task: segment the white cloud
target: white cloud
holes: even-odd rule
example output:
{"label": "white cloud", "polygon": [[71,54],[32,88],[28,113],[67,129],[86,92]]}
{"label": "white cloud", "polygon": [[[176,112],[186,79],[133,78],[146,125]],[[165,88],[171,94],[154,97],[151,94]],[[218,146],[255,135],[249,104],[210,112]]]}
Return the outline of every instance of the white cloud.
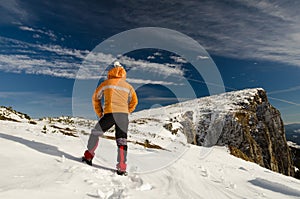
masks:
{"label": "white cloud", "polygon": [[2,100],[2,105],[7,106],[11,106],[15,109],[28,114],[32,117],[43,117],[47,114],[46,116],[52,116],[71,115],[71,110],[70,105],[72,102],[72,96],[65,96],[61,94],[57,93],[37,92],[34,91],[30,92],[15,91],[9,92],[0,92],[0,98],[5,100]]}
{"label": "white cloud", "polygon": [[146,79],[139,79],[127,78],[128,82],[138,84],[150,84],[165,85],[175,85],[179,86],[184,84],[181,83],[179,83],[164,81],[158,81]]}
{"label": "white cloud", "polygon": [[[106,76],[106,68],[114,61],[114,57],[110,54],[91,52],[87,50],[81,50],[64,48],[58,45],[45,45],[29,43],[3,37],[0,37],[0,53],[1,51],[1,45],[5,50],[5,54],[0,54],[0,70],[8,72],[47,75],[75,79],[99,79],[101,75]],[[181,66],[181,64],[168,64],[154,63],[143,60],[137,60],[124,56],[120,56],[118,59],[121,63],[132,70],[137,72],[140,74],[144,72],[159,75],[165,78],[171,76],[176,76],[181,77],[184,75],[184,71]],[[145,77],[144,82],[155,84],[174,85],[174,82],[154,80],[150,80]],[[142,78],[133,77],[130,81],[140,82]],[[11,52],[7,52],[7,47],[10,47]],[[24,29],[32,30],[29,28],[24,26]],[[81,68],[80,73],[77,72]]]}
{"label": "white cloud", "polygon": [[32,92],[5,92],[1,91],[0,94],[0,98],[7,99],[12,98],[25,96],[32,95]]}
{"label": "white cloud", "polygon": [[[213,37],[217,39],[217,41],[207,48],[216,54],[238,58],[251,59],[283,63],[300,67],[300,59],[298,55],[300,54],[300,41],[299,36],[300,28],[299,1],[296,6],[294,2],[290,1],[283,5],[280,1],[259,1],[238,1],[242,5],[247,6],[245,10],[240,10],[227,21],[225,16],[223,20],[220,16],[216,18],[221,20],[223,24],[234,24],[236,28],[235,29],[231,28],[231,25],[225,26],[223,31],[216,33]],[[214,14],[223,15],[223,14],[213,12]]]}
{"label": "white cloud", "polygon": [[300,90],[300,86],[295,86],[293,87],[292,87],[285,89],[274,91],[268,92],[268,94],[275,94],[284,93],[296,91]]}
{"label": "white cloud", "polygon": [[155,57],[153,56],[148,56],[147,58],[148,60],[153,59],[155,59]]}
{"label": "white cloud", "polygon": [[[126,5],[126,8],[131,11],[131,15],[127,16],[127,12],[118,13],[118,19],[128,21],[135,27],[144,27],[146,23],[149,26],[164,27],[174,29],[190,36],[196,40],[210,52],[216,55],[241,59],[250,59],[275,62],[284,63],[296,66],[300,66],[300,60],[299,56],[300,52],[300,17],[299,13],[300,1],[288,0],[284,1],[278,0],[254,0],[250,1],[238,0],[232,0],[230,4],[223,1],[207,1],[199,3],[198,1],[188,1],[182,2],[178,0],[161,2],[161,9],[152,9],[156,6],[146,1],[142,1],[144,10],[136,9],[139,3],[138,1]],[[0,13],[1,21],[12,21],[7,18],[13,18],[17,21],[23,21],[35,17],[34,13],[27,14],[29,11],[22,7],[18,0],[2,0],[0,4],[4,11]],[[46,35],[55,39],[55,34],[51,31],[42,30],[22,25],[21,29],[35,33],[35,37]],[[159,51],[152,56],[162,56]],[[179,6],[173,7],[178,3]],[[164,16],[162,21],[162,12]]]}
{"label": "white cloud", "polygon": [[[29,31],[31,32],[43,34],[49,37],[52,41],[56,41],[57,40],[57,36],[55,35],[53,31],[49,30],[45,31],[45,30],[30,28],[32,27],[23,26],[19,26],[20,29],[25,31]],[[37,34],[34,34],[33,36],[34,38],[38,38],[41,36]]]}
{"label": "white cloud", "polygon": [[282,7],[282,5],[278,0],[277,2],[275,1],[272,2],[268,1],[255,0],[249,1],[237,0],[242,4],[244,4],[250,7],[257,9],[261,12],[267,14],[265,15],[270,15],[274,17],[276,17],[283,20],[292,20],[294,19],[289,16],[291,15],[287,15],[286,11],[284,7]]}
{"label": "white cloud", "polygon": [[143,60],[137,60],[124,56],[119,59],[121,63],[122,63],[131,68],[134,70],[148,71],[149,72],[158,74],[166,76],[184,76],[184,72],[180,64],[173,64],[165,63],[167,64],[155,63]]}
{"label": "white cloud", "polygon": [[[40,92],[26,92],[20,91],[8,92],[4,92],[0,91],[0,97],[6,99],[8,99],[16,101],[22,101],[22,99],[26,99],[27,103],[31,104],[48,105],[50,104],[48,103],[53,103],[58,104],[62,102],[63,101],[65,101],[69,103],[72,99],[71,95],[70,97],[63,96],[59,94],[55,94],[45,93],[41,94]],[[29,101],[27,99],[33,99]]]}
{"label": "white cloud", "polygon": [[73,56],[80,59],[84,59],[87,55],[90,52],[87,50],[82,50],[72,49],[64,48],[58,45],[37,45],[34,47],[36,47],[42,50],[50,52],[53,52],[59,55],[64,55]]}
{"label": "white cloud", "polygon": [[0,37],[0,52],[4,52],[0,56],[0,70],[8,72],[20,73],[23,72],[29,74],[39,74],[55,76],[60,77],[71,78],[75,78],[77,71],[81,65],[80,61],[74,61],[74,58],[81,59],[85,57],[88,52],[84,51],[69,49],[54,45],[48,45],[46,46],[38,44],[33,44],[3,37]]}
{"label": "white cloud", "polygon": [[175,62],[180,63],[188,63],[186,60],[181,57],[177,56],[171,56],[169,57],[175,61]]}
{"label": "white cloud", "polygon": [[19,23],[22,21],[28,21],[30,17],[30,14],[23,8],[22,7],[18,1],[19,0],[1,0],[0,3],[1,12],[0,15],[0,21],[3,23],[11,22],[15,23]]}
{"label": "white cloud", "polygon": [[[287,0],[283,2],[279,0],[255,0],[251,1],[237,0],[233,0],[230,4],[225,1],[207,1],[199,3],[198,1],[186,1],[175,9],[171,7],[170,2],[161,2],[162,9],[151,9],[154,5],[144,3],[144,7],[143,11],[134,8],[135,4],[130,7],[132,10],[130,21],[137,26],[142,26],[146,24],[149,26],[164,27],[174,29],[186,34],[199,42],[208,51],[216,55],[240,59],[251,59],[259,61],[269,61],[288,64],[300,67],[300,41],[299,37],[300,29],[300,14],[299,16],[300,1]],[[144,10],[151,10],[151,18],[148,13],[144,13]],[[162,11],[166,17],[162,20],[160,19]]]}
{"label": "white cloud", "polygon": [[163,55],[159,52],[156,52],[152,55],[156,56],[160,56]]}
{"label": "white cloud", "polygon": [[268,98],[273,100],[278,101],[292,105],[299,106],[300,106],[300,104],[298,103],[293,102],[289,100],[282,99],[271,97],[269,96]]}
{"label": "white cloud", "polygon": [[19,73],[24,72],[28,74],[40,74],[61,77],[70,78],[74,78],[76,75],[77,69],[79,68],[79,64],[72,64],[62,61],[48,61],[44,59],[33,59],[25,55],[0,55],[0,69],[3,71],[8,72]]}
{"label": "white cloud", "polygon": [[[139,78],[134,77],[129,80],[133,83],[139,83],[142,81],[149,83],[155,84],[174,85],[174,82],[168,82],[164,81],[152,80],[147,79],[147,74],[151,74],[154,75],[159,76],[164,79],[171,77],[184,77],[184,71],[181,64],[174,64],[164,63],[166,64],[150,62],[146,60],[138,60],[125,56],[119,56],[118,61],[123,65],[130,69],[129,72],[129,79],[131,75],[138,76]],[[100,74],[105,74],[105,69],[106,71],[107,66],[111,65],[112,61],[114,61],[114,57],[109,54],[97,53],[91,52],[87,57],[83,65],[88,70],[83,70],[83,74],[78,74],[80,79],[98,79]]]}
{"label": "white cloud", "polygon": [[23,26],[18,27],[22,30],[27,31],[35,32],[36,31],[32,28],[24,26]]}
{"label": "white cloud", "polygon": [[197,58],[198,60],[201,59],[199,60],[208,59],[210,58],[207,56],[198,55]]}
{"label": "white cloud", "polygon": [[42,37],[38,34],[34,34],[33,37],[33,38],[38,39]]}

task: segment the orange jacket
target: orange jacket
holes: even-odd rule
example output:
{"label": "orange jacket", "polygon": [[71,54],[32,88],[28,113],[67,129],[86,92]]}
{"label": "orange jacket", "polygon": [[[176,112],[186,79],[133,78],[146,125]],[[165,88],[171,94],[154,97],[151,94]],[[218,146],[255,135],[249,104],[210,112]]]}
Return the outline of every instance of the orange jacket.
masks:
{"label": "orange jacket", "polygon": [[[108,79],[103,82],[98,86],[93,95],[92,100],[94,109],[97,115],[101,118],[103,114],[110,113],[129,113],[133,112],[138,102],[137,96],[135,91],[130,84],[126,82],[126,72],[123,67],[115,67],[108,72]],[[102,108],[102,103],[101,101],[104,97],[104,105]]]}

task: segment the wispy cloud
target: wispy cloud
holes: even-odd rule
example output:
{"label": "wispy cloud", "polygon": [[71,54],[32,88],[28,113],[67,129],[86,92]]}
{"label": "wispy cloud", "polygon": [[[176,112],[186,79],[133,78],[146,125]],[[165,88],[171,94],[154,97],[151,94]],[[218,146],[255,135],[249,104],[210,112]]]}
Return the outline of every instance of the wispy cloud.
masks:
{"label": "wispy cloud", "polygon": [[[234,0],[229,3],[225,1],[206,1],[199,3],[199,1],[187,1],[183,2],[175,0],[171,2],[161,2],[160,9],[153,9],[153,4],[144,2],[143,5],[143,10],[134,9],[138,3],[128,4],[128,9],[132,10],[130,20],[130,22],[138,26],[142,26],[146,24],[149,26],[160,26],[178,30],[194,38],[210,52],[216,55],[242,59],[250,59],[283,63],[300,67],[300,60],[299,56],[300,52],[300,14],[299,16],[300,1],[287,0],[283,2],[279,0],[256,0],[250,1],[238,0]],[[122,12],[120,17],[127,18],[126,12]],[[161,21],[161,13],[164,13],[164,17]],[[151,14],[144,11],[151,10]],[[180,5],[175,7],[176,3]]]}
{"label": "wispy cloud", "polygon": [[24,113],[29,114],[33,117],[57,116],[66,115],[71,115],[71,107],[70,105],[72,101],[72,96],[64,96],[60,94],[56,93],[49,93],[33,92],[35,91],[29,92],[16,91],[6,92],[1,92],[0,90],[1,105],[8,106],[13,106],[13,108]]}
{"label": "wispy cloud", "polygon": [[[87,50],[81,50],[65,48],[58,45],[50,45],[34,44],[0,36],[0,70],[7,72],[20,73],[49,75],[59,77],[75,79],[98,79],[102,75],[106,75],[106,70],[109,65],[111,65],[115,58],[110,54],[106,54],[99,52],[91,52]],[[144,60],[138,60],[125,56],[119,56],[118,59],[123,65],[130,69],[129,74],[135,72],[141,74],[141,72],[159,75],[163,77],[173,76],[184,77],[184,71],[181,64],[186,61],[178,57],[173,56],[175,63],[157,63]],[[162,80],[152,79],[138,75],[138,77],[130,77],[129,75],[130,81],[134,83],[148,82],[146,83],[169,85],[174,85],[177,83]],[[23,29],[31,29],[27,27]]]}
{"label": "wispy cloud", "polygon": [[296,86],[294,87],[293,87],[285,89],[274,91],[268,92],[268,94],[276,94],[283,93],[292,92],[300,90],[300,86]]}
{"label": "wispy cloud", "polygon": [[293,102],[289,100],[282,99],[271,97],[270,96],[267,98],[274,100],[289,104],[291,105],[300,106],[300,104],[298,103]]}
{"label": "wispy cloud", "polygon": [[166,81],[158,81],[147,79],[143,79],[131,78],[127,78],[128,82],[138,84],[151,84],[166,85],[176,85],[178,86],[183,85],[182,83],[178,83],[171,81],[170,82]]}
{"label": "wispy cloud", "polygon": [[9,99],[19,97],[23,98],[21,97],[32,95],[32,92],[6,92],[0,91],[0,98],[5,99]]}
{"label": "wispy cloud", "polygon": [[166,63],[164,64],[146,61],[144,60],[135,60],[135,59],[124,56],[123,56],[119,58],[120,62],[131,68],[133,69],[131,70],[139,70],[148,71],[152,73],[160,74],[165,76],[169,76],[174,75],[183,76],[184,74],[184,72],[181,64],[176,64]]}
{"label": "wispy cloud", "polygon": [[[237,1],[238,5],[242,6],[241,9],[237,10],[232,7],[224,8],[230,11],[233,10],[234,12],[232,16],[224,16],[224,12],[212,12],[221,23],[222,31],[213,33],[212,36],[219,42],[209,43],[208,49],[217,54],[236,58],[262,60],[283,63],[300,67],[300,60],[299,56],[300,50],[298,46],[300,45],[299,35],[300,29],[299,14],[295,14],[298,12],[299,4],[292,6],[296,2],[289,1],[285,4],[283,4],[278,1]],[[235,28],[232,27],[234,24]]]}
{"label": "wispy cloud", "polygon": [[48,52],[52,52],[58,55],[67,56],[72,56],[79,59],[85,59],[85,57],[91,52],[88,50],[80,50],[74,49],[64,48],[58,45],[35,45],[38,49],[43,50]]}
{"label": "wispy cloud", "polygon": [[81,60],[87,53],[87,51],[83,51],[65,48],[55,45],[48,45],[34,44],[21,41],[4,37],[0,37],[0,70],[7,72],[21,73],[34,74],[39,74],[55,76],[59,77],[72,78],[76,77],[76,73],[80,66],[81,62],[75,59]]}
{"label": "wispy cloud", "polygon": [[[175,0],[171,3],[167,1],[161,3],[161,9],[149,9],[155,7],[151,2],[143,2],[143,10],[135,9],[140,2],[133,2],[126,5],[126,9],[133,11],[129,17],[126,12],[118,13],[118,19],[128,21],[136,27],[143,26],[159,26],[178,30],[190,36],[196,40],[210,52],[217,55],[242,59],[249,59],[270,61],[289,64],[296,66],[300,66],[300,17],[299,12],[300,2],[290,0],[283,3],[279,0],[270,1],[266,0],[255,0],[251,1],[233,0],[230,4],[220,1],[208,1],[199,3],[198,1],[187,1],[183,2]],[[0,49],[2,61],[0,59],[1,69],[7,71],[54,75],[70,78],[75,78],[77,70],[82,66],[79,60],[85,60],[87,55],[89,55],[89,64],[95,65],[83,74],[78,74],[77,78],[98,78],[98,73],[110,63],[112,59],[111,55],[98,53],[94,54],[87,50],[70,49],[55,45],[31,44],[19,41],[10,41],[9,48],[16,50],[10,56],[5,52],[7,48]],[[150,62],[163,55],[158,52],[148,57],[148,61],[122,58],[124,64],[142,68],[146,70],[148,69],[159,74],[176,75],[180,76],[184,74],[181,65],[186,61],[180,57],[171,57],[176,64],[162,64]],[[18,0],[8,1],[0,4],[5,10],[18,16],[27,17],[27,11],[22,8]],[[31,26],[19,25],[20,30],[31,32],[37,37],[41,35],[46,35],[54,40],[59,37],[52,31]],[[197,59],[207,59],[210,57],[199,55]],[[165,14],[164,20],[161,20],[161,13]],[[177,1],[180,6],[175,7]],[[43,52],[47,54],[42,56]]]}
{"label": "wispy cloud", "polygon": [[169,57],[175,61],[175,62],[180,63],[188,63],[186,60],[181,57],[177,56],[171,56]]}
{"label": "wispy cloud", "polygon": [[0,22],[5,23],[13,22],[14,23],[21,23],[21,21],[26,21],[30,18],[30,14],[28,13],[26,9],[22,8],[18,0],[4,0],[0,1],[0,6],[1,10],[0,17]]}
{"label": "wispy cloud", "polygon": [[57,36],[55,35],[53,31],[49,30],[45,31],[46,30],[37,29],[31,28],[33,27],[23,26],[19,26],[20,29],[26,31],[32,32],[36,34],[33,34],[33,37],[36,38],[40,38],[40,34],[39,36],[37,33],[45,35],[49,37],[52,41],[56,41],[57,40]]}
{"label": "wispy cloud", "polygon": [[197,55],[197,59],[203,60],[204,59],[209,59],[209,57],[207,56],[203,56],[199,55],[198,57]]}
{"label": "wispy cloud", "polygon": [[61,61],[48,61],[44,59],[40,58],[41,59],[33,59],[25,55],[0,55],[0,66],[1,70],[6,72],[21,73],[23,72],[29,74],[37,74],[54,76],[61,77],[70,78],[74,78],[76,75],[76,68],[78,69],[79,68],[79,64],[71,64],[67,62]]}
{"label": "wispy cloud", "polygon": [[[300,17],[299,13],[300,1],[290,0],[283,1],[279,0],[254,0],[250,1],[238,0],[232,0],[229,4],[225,1],[205,1],[200,3],[199,1],[184,1],[175,0],[160,2],[159,6],[147,1],[119,2],[119,6],[124,8],[124,12],[118,13],[113,10],[102,9],[103,16],[113,20],[111,16],[117,14],[118,18],[118,23],[123,23],[126,28],[147,26],[164,27],[177,30],[190,36],[196,40],[210,52],[217,55],[242,59],[250,59],[283,63],[296,66],[300,66]],[[0,14],[1,18],[0,21],[22,21],[37,17],[35,12],[39,12],[39,7],[21,6],[27,4],[17,0],[5,0],[0,2],[0,7],[4,9]],[[81,28],[86,19],[91,19],[96,20],[98,16],[82,14],[80,7],[89,5],[92,10],[100,9],[100,4],[91,6],[83,1],[77,1],[72,5],[64,6],[69,13],[73,12],[81,16],[76,20]],[[34,28],[24,25],[19,27],[25,31],[32,31],[37,38],[40,34],[44,34],[55,37],[52,32],[47,30]],[[67,21],[69,18],[59,15],[55,15],[55,6],[51,4],[49,12],[55,16],[57,20],[61,19]],[[98,23],[93,25],[85,24],[94,30],[94,26],[102,26],[106,24]],[[41,7],[44,8],[49,5],[45,3],[41,3]],[[144,9],[135,9],[142,6]],[[111,23],[117,23],[117,21],[112,21]],[[66,3],[62,2],[62,6]]]}
{"label": "wispy cloud", "polygon": [[155,57],[153,56],[148,56],[147,58],[148,60],[153,59],[155,59]]}

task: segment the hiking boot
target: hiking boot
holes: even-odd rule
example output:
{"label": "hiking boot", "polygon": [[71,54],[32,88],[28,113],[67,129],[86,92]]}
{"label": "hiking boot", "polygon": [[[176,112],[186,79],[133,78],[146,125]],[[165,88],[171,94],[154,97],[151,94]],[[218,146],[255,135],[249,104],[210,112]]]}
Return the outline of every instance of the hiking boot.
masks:
{"label": "hiking boot", "polygon": [[127,167],[126,163],[118,163],[116,166],[117,171],[124,172],[126,172],[126,167]]}
{"label": "hiking boot", "polygon": [[118,175],[127,176],[129,174],[125,171],[121,171],[117,170],[116,172]]}
{"label": "hiking boot", "polygon": [[82,157],[82,162],[84,162],[91,166],[92,166],[92,160],[88,160],[84,157]]}
{"label": "hiking boot", "polygon": [[87,150],[86,150],[83,157],[82,158],[82,162],[86,162],[88,165],[92,166],[92,160],[94,156]]}

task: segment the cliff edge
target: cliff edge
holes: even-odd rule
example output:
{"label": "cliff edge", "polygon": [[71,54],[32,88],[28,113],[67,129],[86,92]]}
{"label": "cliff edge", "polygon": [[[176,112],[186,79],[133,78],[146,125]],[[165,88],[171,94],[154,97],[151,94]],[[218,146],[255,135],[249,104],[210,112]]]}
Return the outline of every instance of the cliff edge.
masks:
{"label": "cliff edge", "polygon": [[188,102],[184,102],[182,107],[186,107],[179,122],[182,124],[182,130],[186,135],[189,143],[209,147],[213,145],[228,146],[232,154],[239,157],[256,163],[271,170],[290,176],[294,176],[294,169],[291,157],[291,153],[287,144],[284,127],[280,112],[269,103],[265,90],[258,88],[231,92],[219,95],[207,97],[195,100],[193,103]]}

